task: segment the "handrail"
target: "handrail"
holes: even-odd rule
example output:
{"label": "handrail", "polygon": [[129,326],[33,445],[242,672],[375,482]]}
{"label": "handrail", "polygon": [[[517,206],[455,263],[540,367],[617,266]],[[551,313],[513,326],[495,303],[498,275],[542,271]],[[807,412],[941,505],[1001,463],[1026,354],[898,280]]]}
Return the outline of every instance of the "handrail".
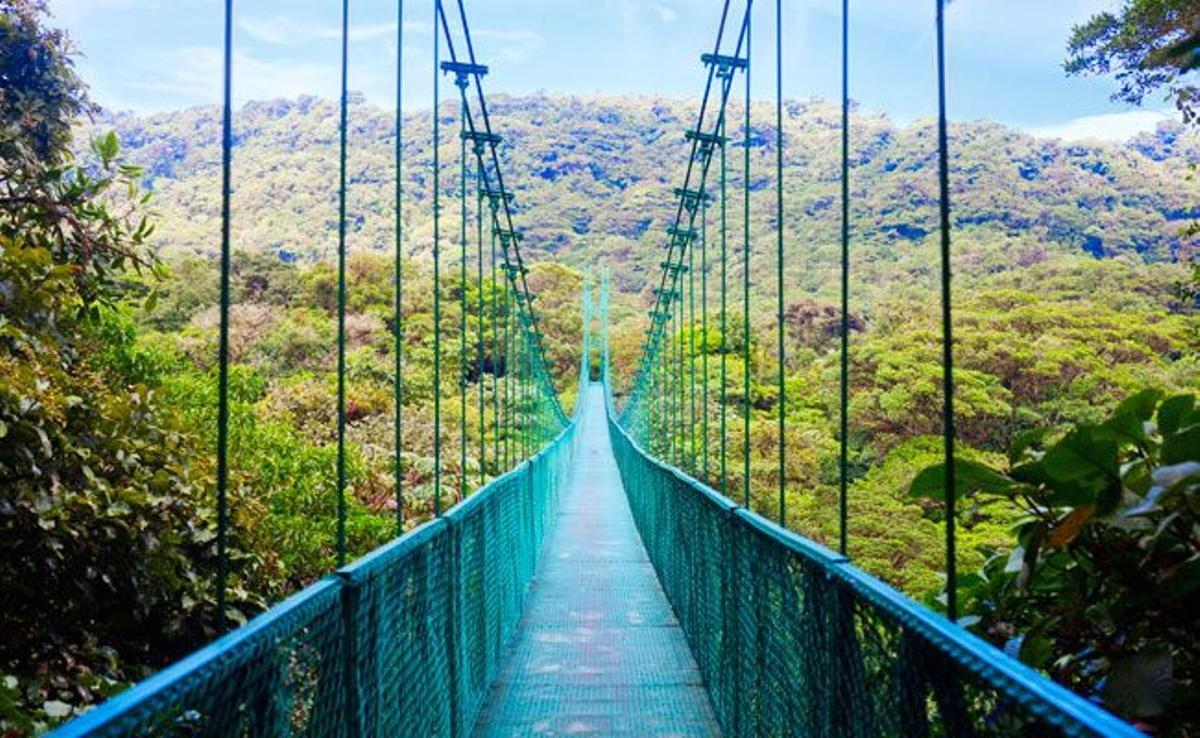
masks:
{"label": "handrail", "polygon": [[588,360],[581,361],[580,393],[568,425],[539,452],[435,518],[304,589],[235,630],[51,732],[53,738],[160,735],[214,736],[341,735],[467,735],[501,664],[498,643],[508,644],[516,630],[526,589],[576,451],[578,422],[586,408]]}
{"label": "handrail", "polygon": [[[725,735],[785,734],[856,735],[892,734],[889,725],[906,735],[944,732],[950,734],[1005,733],[1030,723],[1053,735],[1142,737],[1137,729],[851,564],[846,558],[743,507],[679,469],[648,454],[620,423],[609,387],[605,393],[610,435],[641,537],[695,654]],[[808,651],[772,652],[770,644],[802,644]],[[806,691],[827,697],[827,704],[809,704],[805,713]]]}

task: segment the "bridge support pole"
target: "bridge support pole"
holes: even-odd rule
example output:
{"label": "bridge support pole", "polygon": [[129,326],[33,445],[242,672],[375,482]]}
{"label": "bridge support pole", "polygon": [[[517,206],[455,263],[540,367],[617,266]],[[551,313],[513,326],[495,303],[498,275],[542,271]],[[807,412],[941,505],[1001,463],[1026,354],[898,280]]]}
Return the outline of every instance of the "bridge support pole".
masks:
{"label": "bridge support pole", "polygon": [[462,602],[463,596],[461,579],[462,565],[462,536],[456,521],[450,518],[447,530],[451,543],[450,548],[451,552],[449,565],[450,595],[450,614],[446,637],[449,656],[448,660],[450,692],[450,738],[460,738],[466,734],[465,720],[463,680],[464,668],[462,646],[459,635],[463,632],[462,611]]}
{"label": "bridge support pole", "polygon": [[343,698],[344,718],[342,724],[343,736],[363,736],[368,734],[361,718],[358,659],[358,620],[360,591],[357,582],[343,572],[338,572],[336,576],[342,585],[340,594],[343,644]]}

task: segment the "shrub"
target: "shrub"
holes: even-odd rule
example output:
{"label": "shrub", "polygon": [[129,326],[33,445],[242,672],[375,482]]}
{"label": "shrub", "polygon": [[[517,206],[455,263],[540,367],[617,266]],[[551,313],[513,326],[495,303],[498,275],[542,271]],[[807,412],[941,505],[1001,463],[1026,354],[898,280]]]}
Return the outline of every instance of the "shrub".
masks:
{"label": "shrub", "polygon": [[[975,504],[1005,506],[1020,514],[1014,547],[995,552],[979,572],[960,581],[964,610],[972,629],[1077,691],[1101,701],[1111,711],[1151,728],[1171,729],[1170,735],[1188,735],[1199,727],[1200,697],[1196,681],[1200,668],[1200,623],[1195,616],[1200,606],[1200,417],[1193,394],[1165,398],[1161,391],[1147,390],[1129,397],[1103,423],[1078,425],[1051,442],[1047,429],[1029,433],[1012,445],[1007,466],[995,467],[960,459],[961,491]],[[939,464],[921,473],[913,483],[914,494],[941,498],[943,469]]]}

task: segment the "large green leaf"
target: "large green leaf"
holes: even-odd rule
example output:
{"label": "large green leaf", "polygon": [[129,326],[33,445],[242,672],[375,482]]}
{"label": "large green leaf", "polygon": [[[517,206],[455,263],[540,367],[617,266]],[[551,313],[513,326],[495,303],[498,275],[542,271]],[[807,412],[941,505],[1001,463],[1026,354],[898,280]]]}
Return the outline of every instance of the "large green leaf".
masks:
{"label": "large green leaf", "polygon": [[1161,433],[1165,435],[1171,435],[1196,422],[1195,415],[1195,395],[1179,395],[1165,400],[1160,407],[1158,413],[1158,426]]}
{"label": "large green leaf", "polygon": [[1187,461],[1200,460],[1200,424],[1166,438],[1163,443],[1162,452],[1162,461],[1167,464],[1178,464]]}
{"label": "large green leaf", "polygon": [[1159,389],[1145,389],[1125,399],[1113,413],[1113,417],[1122,416],[1132,417],[1142,421],[1150,420],[1153,416],[1155,408],[1165,394]]}
{"label": "large green leaf", "polygon": [[[1007,477],[978,462],[962,458],[955,458],[955,485],[958,496],[974,491],[981,491],[996,494],[1009,494],[1016,484]],[[946,497],[946,469],[944,462],[927,468],[918,474],[910,486],[910,496],[944,501]]]}
{"label": "large green leaf", "polygon": [[1094,428],[1082,427],[1064,437],[1047,452],[1043,460],[1045,471],[1052,480],[1059,482],[1071,482],[1085,480],[1117,479],[1119,470],[1118,447],[1116,443],[1097,434]]}

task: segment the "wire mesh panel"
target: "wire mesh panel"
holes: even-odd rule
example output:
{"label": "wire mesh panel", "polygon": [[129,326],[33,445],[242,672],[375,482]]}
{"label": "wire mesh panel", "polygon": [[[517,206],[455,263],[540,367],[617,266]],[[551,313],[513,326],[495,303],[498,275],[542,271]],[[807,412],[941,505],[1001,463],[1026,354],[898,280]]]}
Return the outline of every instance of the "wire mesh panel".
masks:
{"label": "wire mesh panel", "polygon": [[341,583],[332,577],[309,587],[244,627],[59,729],[57,736],[278,736],[345,736],[348,691],[345,622],[342,614]]}
{"label": "wire mesh panel", "polygon": [[532,469],[527,466],[520,473],[507,476],[498,482],[492,495],[478,499],[477,504],[451,513],[450,524],[455,527],[458,551],[459,629],[458,655],[462,670],[463,707],[466,725],[473,724],[499,665],[503,647],[510,641],[520,617],[522,597],[527,580],[520,569],[507,564],[524,558],[525,550],[536,542],[523,522],[523,509],[531,506],[527,480]]}
{"label": "wire mesh panel", "polygon": [[457,736],[469,734],[520,619],[525,592],[575,454],[575,427],[573,423],[538,455],[480,490],[443,517],[416,529],[282,603],[245,626],[61,728],[54,736],[259,737]]}
{"label": "wire mesh panel", "polygon": [[1138,736],[1140,732],[856,568],[843,557],[740,508],[711,489],[645,454],[614,419],[610,404],[610,436],[634,517],[657,574],[688,638],[724,734],[736,736]]}
{"label": "wire mesh panel", "polygon": [[347,617],[352,619],[354,672],[357,680],[351,734],[367,736],[410,734],[445,736],[453,734],[453,703],[451,621],[453,602],[454,551],[452,539],[445,520],[436,520],[375,552],[344,570]]}
{"label": "wire mesh panel", "polygon": [[505,646],[513,640],[521,616],[526,586],[534,573],[541,545],[557,507],[574,453],[574,426],[569,427],[552,446],[513,473],[504,476],[446,516],[455,531],[458,598],[457,655],[460,673],[463,725],[474,725],[501,666]]}

